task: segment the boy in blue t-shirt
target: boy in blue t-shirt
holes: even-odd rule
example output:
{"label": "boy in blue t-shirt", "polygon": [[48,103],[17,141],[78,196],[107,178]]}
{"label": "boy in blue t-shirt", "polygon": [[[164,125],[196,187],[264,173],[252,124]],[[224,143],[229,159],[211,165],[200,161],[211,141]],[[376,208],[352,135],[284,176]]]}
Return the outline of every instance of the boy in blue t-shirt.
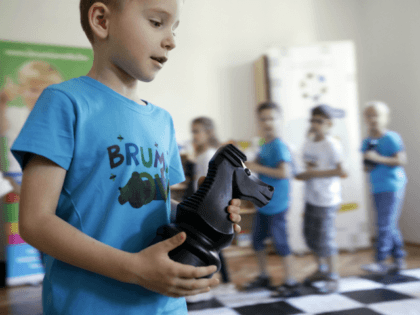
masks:
{"label": "boy in blue t-shirt", "polygon": [[[46,273],[43,283],[43,314],[163,314],[170,315],[187,314],[185,296],[206,292],[218,283],[217,279],[201,278],[215,272],[216,266],[200,267],[180,264],[171,260],[167,254],[183,243],[187,236],[183,233],[151,246],[158,227],[169,223],[171,210],[175,205],[170,199],[169,186],[184,181],[172,118],[168,112],[136,96],[138,81],[151,81],[166,62],[170,51],[175,48],[174,31],[178,25],[183,0],[101,1],[81,0],[80,5],[82,25],[94,49],[94,65],[88,75],[48,87],[40,97],[12,148],[13,153],[23,169],[19,227],[21,236],[30,244],[46,254]],[[233,223],[240,222],[239,208],[241,202],[235,199],[227,209]],[[240,227],[235,223],[235,231],[240,231]]]}
{"label": "boy in blue t-shirt", "polygon": [[269,275],[267,269],[266,257],[264,241],[267,237],[271,236],[277,252],[283,259],[285,271],[285,280],[284,284],[276,288],[275,296],[284,297],[294,296],[298,295],[298,286],[293,274],[293,257],[289,248],[286,224],[286,216],[289,205],[289,176],[290,171],[291,155],[287,146],[279,137],[278,127],[281,113],[281,109],[276,103],[270,102],[266,102],[259,105],[257,109],[258,120],[265,142],[260,151],[257,162],[250,162],[246,163],[247,167],[252,171],[258,173],[261,180],[275,188],[275,192],[272,199],[268,205],[258,209],[253,222],[253,244],[257,259],[260,271],[260,275],[253,281],[245,285],[244,290],[251,290],[262,287],[271,288]]}
{"label": "boy in blue t-shirt", "polygon": [[[373,196],[377,217],[377,230],[376,257],[375,262],[367,265],[363,265],[362,269],[374,273],[381,274],[398,271],[406,267],[405,258],[406,254],[403,248],[403,241],[401,233],[398,226],[398,223],[404,198],[407,180],[403,165],[407,164],[407,159],[404,144],[399,134],[386,129],[389,118],[389,109],[386,104],[378,101],[368,102],[364,114],[368,130],[368,138],[364,139],[362,145],[362,152],[364,153],[365,169],[370,174],[370,188]],[[389,266],[384,262],[391,254],[395,263]]]}

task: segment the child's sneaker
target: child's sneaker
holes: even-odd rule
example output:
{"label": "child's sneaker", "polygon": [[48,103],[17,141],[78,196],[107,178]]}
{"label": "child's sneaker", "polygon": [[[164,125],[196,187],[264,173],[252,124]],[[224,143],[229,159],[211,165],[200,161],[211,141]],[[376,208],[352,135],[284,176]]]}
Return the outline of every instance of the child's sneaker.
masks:
{"label": "child's sneaker", "polygon": [[328,273],[327,272],[323,272],[319,270],[317,270],[317,271],[308,277],[304,280],[304,284],[307,286],[309,286],[314,282],[322,281],[326,281],[328,277]]}
{"label": "child's sneaker", "polygon": [[361,268],[362,269],[370,273],[378,275],[384,275],[388,273],[389,273],[392,268],[392,266],[387,264],[383,262],[376,262],[370,264],[362,265]]}
{"label": "child's sneaker", "polygon": [[270,289],[272,288],[270,284],[270,280],[269,276],[265,275],[259,275],[256,279],[244,285],[243,288],[244,291],[249,291],[257,289],[265,288]]}
{"label": "child's sneaker", "polygon": [[294,284],[290,284],[286,283],[275,288],[275,290],[271,295],[272,298],[283,298],[296,297],[301,296],[301,291],[300,284],[296,282]]}
{"label": "child's sneaker", "polygon": [[323,286],[319,287],[318,288],[319,293],[326,294],[330,294],[337,293],[339,289],[339,282],[340,278],[338,274],[334,273],[329,273],[331,274],[328,274]]}
{"label": "child's sneaker", "polygon": [[405,258],[397,258],[393,260],[395,261],[394,262],[390,267],[389,273],[397,273],[401,271],[401,270],[405,270],[407,268],[407,264],[406,263]]}

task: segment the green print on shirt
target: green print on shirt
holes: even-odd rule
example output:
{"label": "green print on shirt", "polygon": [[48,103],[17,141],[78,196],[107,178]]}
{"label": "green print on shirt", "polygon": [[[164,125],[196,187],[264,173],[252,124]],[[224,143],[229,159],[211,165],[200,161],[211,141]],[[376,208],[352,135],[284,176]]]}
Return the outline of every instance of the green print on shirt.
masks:
{"label": "green print on shirt", "polygon": [[[153,159],[153,152],[152,148],[145,149],[132,143],[125,143],[125,157],[120,151],[120,145],[114,145],[107,148],[111,169],[121,166],[126,161],[127,166],[130,166],[133,160],[136,166],[140,165],[138,156],[140,152],[142,167],[147,168],[160,168],[161,177],[155,173],[154,177],[147,172],[133,172],[130,179],[124,187],[119,187],[120,193],[118,200],[121,205],[125,204],[127,201],[134,208],[139,208],[149,203],[154,200],[167,200],[169,193],[169,181],[165,175],[167,175],[169,170],[165,162],[164,153],[160,154],[156,148],[155,153],[155,158]],[[145,152],[147,152],[147,156],[145,156]]]}

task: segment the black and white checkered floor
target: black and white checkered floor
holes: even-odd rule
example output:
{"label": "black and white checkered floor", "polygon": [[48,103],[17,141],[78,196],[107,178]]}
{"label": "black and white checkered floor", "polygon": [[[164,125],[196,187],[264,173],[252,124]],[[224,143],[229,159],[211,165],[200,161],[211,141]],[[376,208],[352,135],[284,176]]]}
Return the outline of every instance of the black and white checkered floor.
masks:
{"label": "black and white checkered floor", "polygon": [[302,296],[284,299],[270,297],[271,292],[267,290],[262,290],[250,293],[240,292],[229,294],[216,294],[210,301],[188,304],[189,315],[287,315],[291,314],[304,315],[420,315],[420,269],[411,269],[394,275],[378,276],[367,275],[365,276],[344,278],[340,280],[339,292],[335,294],[323,295],[316,294],[311,290],[304,290]]}

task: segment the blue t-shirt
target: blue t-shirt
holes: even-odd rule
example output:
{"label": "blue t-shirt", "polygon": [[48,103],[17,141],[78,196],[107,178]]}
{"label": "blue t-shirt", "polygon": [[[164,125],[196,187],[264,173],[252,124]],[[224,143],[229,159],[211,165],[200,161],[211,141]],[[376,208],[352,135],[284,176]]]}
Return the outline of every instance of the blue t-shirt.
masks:
{"label": "blue t-shirt", "polygon": [[[406,175],[403,166],[390,166],[382,164],[377,164],[370,173],[371,189],[372,193],[389,192],[394,192],[399,190],[405,186],[407,181]],[[381,156],[391,157],[399,152],[406,151],[402,139],[398,133],[391,131],[387,131],[381,138],[377,139],[367,138],[363,140],[361,151],[366,152],[369,144],[374,140],[376,144],[375,151],[379,153]]]}
{"label": "blue t-shirt", "polygon": [[[169,223],[170,213],[170,197],[169,186],[184,181],[184,176],[176,141],[172,118],[168,112],[149,103],[145,106],[140,105],[90,77],[80,77],[47,88],[41,95],[12,148],[12,152],[23,168],[31,154],[41,155],[56,163],[67,171],[56,211],[57,216],[91,237],[115,248],[132,253],[138,252],[149,246],[154,239],[158,227]],[[187,314],[185,298],[170,298],[136,285],[124,283],[75,267],[47,255],[46,260],[46,273],[43,285],[43,300],[44,314]]]}
{"label": "blue t-shirt", "polygon": [[[289,206],[289,179],[280,179],[267,176],[263,174],[259,174],[260,180],[274,187],[275,191],[271,201],[265,206],[259,209],[260,212],[267,215],[273,215],[286,210]],[[277,138],[263,145],[259,154],[258,160],[260,164],[267,167],[276,168],[283,162],[291,162],[291,155],[289,150],[285,143],[278,138]]]}

